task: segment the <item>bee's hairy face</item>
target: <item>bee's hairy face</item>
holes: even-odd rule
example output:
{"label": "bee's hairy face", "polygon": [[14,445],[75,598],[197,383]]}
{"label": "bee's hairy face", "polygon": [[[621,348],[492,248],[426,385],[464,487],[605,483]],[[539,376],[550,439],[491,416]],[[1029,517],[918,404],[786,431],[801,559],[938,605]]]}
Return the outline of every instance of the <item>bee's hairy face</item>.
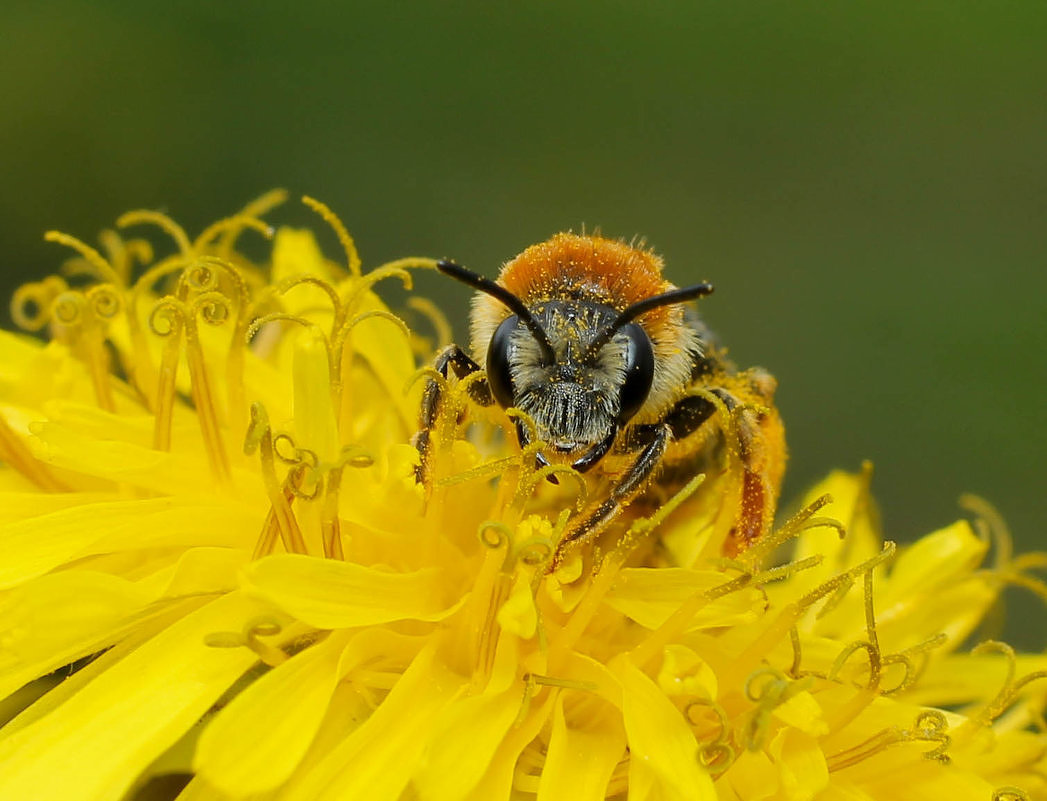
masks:
{"label": "bee's hairy face", "polygon": [[614,321],[619,313],[612,308],[593,303],[574,301],[551,301],[531,310],[547,335],[556,360],[551,363],[529,329],[510,316],[492,338],[488,356],[488,371],[496,397],[502,405],[516,407],[530,416],[536,426],[538,437],[548,443],[552,453],[572,458],[605,440],[638,409],[649,390],[653,357],[650,366],[640,365],[640,372],[649,373],[637,377],[636,341],[649,352],[651,344],[638,326],[625,327],[593,353],[591,347],[601,331]]}

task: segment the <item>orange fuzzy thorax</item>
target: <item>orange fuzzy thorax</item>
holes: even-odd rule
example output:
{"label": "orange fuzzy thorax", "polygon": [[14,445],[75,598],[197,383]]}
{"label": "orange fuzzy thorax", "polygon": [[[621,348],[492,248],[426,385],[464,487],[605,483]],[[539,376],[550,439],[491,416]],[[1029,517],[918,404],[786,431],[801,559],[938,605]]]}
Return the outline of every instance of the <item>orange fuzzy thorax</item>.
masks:
{"label": "orange fuzzy thorax", "polygon": [[[673,288],[662,276],[663,260],[652,252],[638,249],[623,242],[594,236],[559,233],[547,241],[531,246],[505,265],[498,278],[499,282],[529,305],[540,300],[577,297],[580,289],[615,309],[623,310],[630,305]],[[661,307],[644,316],[645,325],[655,325],[667,321],[670,309]]]}

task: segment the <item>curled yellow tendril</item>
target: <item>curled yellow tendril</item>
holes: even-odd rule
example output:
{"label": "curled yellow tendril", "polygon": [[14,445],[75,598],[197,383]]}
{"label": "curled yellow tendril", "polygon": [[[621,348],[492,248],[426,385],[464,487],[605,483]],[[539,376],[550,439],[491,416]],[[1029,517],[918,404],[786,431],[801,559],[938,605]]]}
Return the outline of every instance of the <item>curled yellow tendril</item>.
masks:
{"label": "curled yellow tendril", "polygon": [[41,281],[26,283],[17,288],[13,294],[10,306],[11,317],[19,327],[31,331],[41,330],[49,322],[54,300],[69,288],[66,282],[58,276],[50,276]]}
{"label": "curled yellow tendril", "polygon": [[1005,786],[997,789],[993,792],[992,801],[1031,801],[1029,796],[1023,789],[1013,786]]}
{"label": "curled yellow tendril", "polygon": [[871,737],[849,748],[826,757],[827,767],[830,773],[858,764],[893,745],[905,742],[937,742],[938,746],[924,754],[924,758],[944,764],[949,764],[950,758],[946,752],[951,741],[946,720],[944,714],[936,710],[924,710],[918,714],[913,727],[909,729],[894,727],[883,729]]}
{"label": "curled yellow tendril", "polygon": [[264,664],[274,668],[287,660],[288,656],[286,652],[277,646],[264,642],[262,638],[278,636],[283,630],[282,625],[274,619],[267,617],[261,617],[247,621],[241,632],[213,632],[205,635],[204,641],[207,646],[217,648],[231,648],[246,647],[255,652]]}
{"label": "curled yellow tendril", "polygon": [[260,458],[262,475],[270,503],[270,509],[255,551],[256,556],[269,552],[278,533],[287,553],[307,553],[307,548],[296,518],[291,509],[291,503],[295,496],[293,482],[299,477],[290,472],[282,485],[276,473],[273,437],[267,413],[262,403],[256,402],[251,405],[250,419],[244,442],[244,453],[249,456],[257,452]]}
{"label": "curled yellow tendril", "polygon": [[699,762],[713,777],[717,777],[727,770],[734,761],[736,755],[734,747],[730,743],[730,728],[727,713],[721,705],[713,700],[697,698],[690,701],[684,709],[684,714],[689,724],[696,729],[703,726],[704,721],[694,716],[697,709],[708,709],[714,713],[717,723],[717,734],[712,740],[701,740],[697,755]]}
{"label": "curled yellow tendril", "polygon": [[813,678],[794,680],[779,670],[770,666],[764,666],[754,671],[747,677],[744,687],[745,696],[756,705],[745,725],[743,736],[747,749],[751,751],[759,750],[765,743],[769,729],[771,716],[775,709],[799,693],[808,690],[813,684]]}

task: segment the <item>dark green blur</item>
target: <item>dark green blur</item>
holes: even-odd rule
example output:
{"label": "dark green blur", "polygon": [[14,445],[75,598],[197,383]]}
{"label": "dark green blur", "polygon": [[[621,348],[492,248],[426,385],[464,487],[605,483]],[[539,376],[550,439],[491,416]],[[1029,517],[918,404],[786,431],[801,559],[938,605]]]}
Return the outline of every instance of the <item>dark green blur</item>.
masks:
{"label": "dark green blur", "polygon": [[[194,233],[270,186],[321,197],[344,218],[369,265],[402,255],[449,256],[489,274],[522,248],[561,229],[598,226],[609,236],[642,234],[664,255],[676,282],[710,279],[718,290],[701,306],[741,364],[761,363],[776,373],[792,451],[786,498],[793,498],[830,468],[873,460],[888,536],[904,541],[955,519],[957,495],[968,490],[992,500],[1012,524],[1020,548],[1045,547],[1047,512],[1044,405],[1047,389],[1047,6],[1039,2],[771,3],[255,3],[7,2],[0,7],[0,233],[5,297],[19,281],[54,270],[66,254],[40,237],[52,226],[88,239],[130,207],[166,209]],[[453,311],[457,336],[465,337],[466,290],[427,274],[418,285]],[[1047,628],[1041,608],[1022,599],[1023,645],[1041,648]],[[275,218],[313,225],[312,215],[294,203]]]}

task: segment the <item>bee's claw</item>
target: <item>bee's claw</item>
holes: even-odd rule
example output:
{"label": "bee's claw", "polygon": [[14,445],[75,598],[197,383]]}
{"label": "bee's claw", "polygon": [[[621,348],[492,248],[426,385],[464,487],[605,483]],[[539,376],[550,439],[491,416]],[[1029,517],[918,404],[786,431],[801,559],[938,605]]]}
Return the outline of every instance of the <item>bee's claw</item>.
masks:
{"label": "bee's claw", "polygon": [[[539,470],[545,467],[549,467],[551,465],[541,452],[538,452],[535,459],[536,467]],[[556,485],[560,484],[554,473],[549,473],[546,477],[547,481],[552,484]]]}

